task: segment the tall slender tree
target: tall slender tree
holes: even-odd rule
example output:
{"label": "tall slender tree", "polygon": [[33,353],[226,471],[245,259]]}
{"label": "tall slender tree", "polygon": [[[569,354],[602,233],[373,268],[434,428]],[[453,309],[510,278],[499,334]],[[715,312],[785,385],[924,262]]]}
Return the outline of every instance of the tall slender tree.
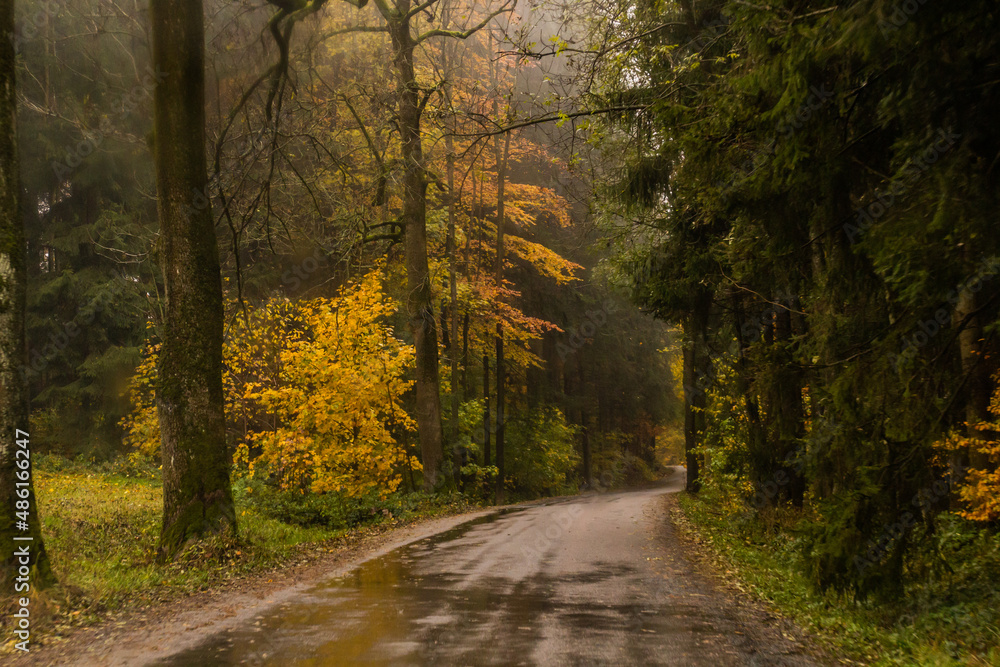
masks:
{"label": "tall slender tree", "polygon": [[[505,452],[505,383],[504,336],[502,320],[498,317],[496,328],[495,348],[496,359],[496,462],[498,471],[495,497],[497,503],[502,503],[504,498]],[[502,289],[504,277],[504,240],[506,168],[510,150],[510,133],[506,133],[503,143],[504,149],[500,149],[499,137],[495,145],[497,168],[497,217],[496,258],[495,277],[497,288]]]}
{"label": "tall slender tree", "polygon": [[[433,295],[428,261],[426,219],[428,176],[422,141],[421,122],[426,100],[416,76],[415,55],[417,46],[430,39],[440,37],[466,39],[483,28],[496,16],[513,3],[509,0],[473,27],[466,30],[434,28],[415,34],[413,17],[437,4],[434,0],[414,5],[410,0],[372,0],[384,23],[384,28],[391,38],[393,58],[397,76],[397,122],[401,138],[402,186],[402,210],[399,218],[405,239],[405,262],[408,286],[407,311],[416,351],[416,418],[421,448],[425,488],[432,489],[437,486],[443,458],[438,337],[433,306]],[[367,3],[361,0],[344,0],[361,8]]]}
{"label": "tall slender tree", "polygon": [[14,45],[14,1],[4,0],[0,5],[0,45],[0,578],[0,592],[12,592],[19,566],[25,565],[23,550],[27,546],[28,564],[37,575],[31,582],[38,587],[53,581],[41,534],[31,476],[27,389],[25,379],[25,297],[26,265],[16,126],[16,57]]}

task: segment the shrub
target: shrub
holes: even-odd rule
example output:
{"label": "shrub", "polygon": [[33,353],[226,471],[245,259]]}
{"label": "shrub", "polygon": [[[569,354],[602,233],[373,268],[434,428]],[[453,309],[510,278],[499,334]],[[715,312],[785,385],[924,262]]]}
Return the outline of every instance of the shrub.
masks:
{"label": "shrub", "polygon": [[563,494],[575,491],[576,483],[570,477],[579,464],[580,458],[575,447],[577,428],[567,422],[561,411],[550,405],[526,411],[521,417],[511,419],[508,423],[506,433],[507,437],[506,464],[507,483],[517,494],[534,497]]}

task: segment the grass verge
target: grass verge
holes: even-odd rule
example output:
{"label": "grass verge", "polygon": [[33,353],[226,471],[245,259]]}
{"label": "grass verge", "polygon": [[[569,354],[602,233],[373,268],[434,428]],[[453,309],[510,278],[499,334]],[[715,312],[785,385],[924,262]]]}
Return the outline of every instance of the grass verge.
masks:
{"label": "grass verge", "polygon": [[[276,497],[255,486],[237,482],[234,486],[239,535],[235,540],[210,539],[191,547],[170,563],[157,563],[155,550],[161,524],[162,489],[158,480],[140,471],[107,471],[84,465],[49,460],[35,470],[35,490],[46,548],[60,585],[35,594],[32,611],[32,642],[63,634],[68,628],[100,621],[121,612],[142,609],[274,568],[301,564],[354,543],[361,538],[430,517],[460,513],[474,508],[459,494],[433,496],[418,494],[392,496],[366,507],[352,506],[350,513],[331,521],[328,513],[308,511],[300,524],[283,519],[297,507],[285,497]],[[12,651],[12,639],[0,652]]]}
{"label": "grass verge", "polygon": [[[713,499],[710,492],[696,497],[678,493],[679,512],[673,518],[681,530],[707,549],[707,554],[735,586],[796,622],[824,645],[856,664],[878,667],[918,665],[936,667],[1000,665],[1000,635],[996,585],[969,587],[952,572],[951,579],[910,589],[906,600],[883,602],[855,602],[843,595],[816,592],[797,567],[798,554],[790,517],[785,517],[785,525],[764,533],[747,531]],[[994,558],[996,553],[982,553],[976,578],[989,577],[988,566],[982,561]],[[993,545],[979,548],[993,551]]]}

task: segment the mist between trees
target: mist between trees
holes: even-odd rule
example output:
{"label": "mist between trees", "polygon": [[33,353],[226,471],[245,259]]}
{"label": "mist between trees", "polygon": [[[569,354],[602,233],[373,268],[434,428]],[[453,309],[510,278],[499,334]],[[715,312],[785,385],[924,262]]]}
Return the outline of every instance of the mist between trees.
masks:
{"label": "mist between trees", "polygon": [[[648,6],[622,20],[615,2],[584,3],[602,29],[588,32],[590,46],[570,56],[589,77],[590,109],[608,109],[591,128],[600,149],[589,166],[603,175],[598,206],[617,268],[643,308],[680,326],[688,486],[749,544],[772,546],[818,591],[859,601],[877,597],[889,617],[932,625],[909,605],[952,611],[977,629],[961,640],[935,625],[935,638],[961,643],[964,659],[996,659],[984,645],[994,625],[945,602],[944,590],[983,612],[994,590],[987,553],[997,542],[998,490],[996,322],[1000,311],[994,264],[999,237],[992,221],[997,192],[992,163],[999,147],[990,118],[998,112],[993,83],[981,66],[999,60],[993,7],[871,1],[844,6],[718,2]],[[915,510],[910,500],[931,488],[934,496]],[[943,47],[960,65],[945,68],[939,57]]]}
{"label": "mist between trees", "polygon": [[[650,476],[670,456],[663,443],[679,430],[680,403],[664,350],[669,327],[642,313],[595,268],[608,257],[582,197],[589,182],[571,173],[573,132],[548,127],[492,135],[493,129],[536,116],[569,75],[516,55],[520,35],[539,30],[546,16],[510,4],[441,1],[426,12],[407,16],[342,2],[308,4],[299,10],[208,1],[204,19],[163,26],[142,2],[115,6],[74,0],[58,3],[20,2],[13,36],[18,51],[23,215],[27,237],[27,379],[37,451],[88,461],[162,459],[168,499],[161,554],[166,559],[182,545],[175,535],[238,529],[227,488],[260,479],[274,494],[299,493],[344,497],[458,488],[483,501],[565,493],[596,480],[604,487]],[[202,451],[218,451],[190,429],[195,422],[209,424],[229,463],[193,464]],[[187,488],[218,489],[197,499],[198,518],[180,514]],[[202,54],[181,46],[185,39],[205,42]],[[218,253],[220,294],[216,291],[212,256]],[[182,387],[205,387],[201,398]]]}
{"label": "mist between trees", "polygon": [[[9,192],[23,226],[27,389],[34,448],[73,459],[160,461],[167,503],[158,556],[167,561],[202,536],[239,534],[232,490],[256,489],[293,516],[308,503],[364,508],[406,494],[460,492],[485,504],[655,479],[665,463],[685,463],[687,487],[748,539],[782,540],[790,565],[819,592],[842,601],[929,599],[936,610],[946,578],[971,610],[985,608],[1000,513],[997,440],[1000,286],[993,278],[1000,242],[996,228],[1000,37],[996,7],[984,0],[963,5],[875,0],[852,3],[643,3],[620,0],[521,2],[311,0],[257,4],[206,0],[194,14],[173,0],[30,2],[18,2],[19,25],[5,25],[8,74],[17,73],[17,130],[21,183]],[[988,635],[975,613],[947,606],[955,614]],[[927,488],[934,497],[914,512],[911,501]],[[108,284],[122,285],[110,301],[99,295]],[[961,650],[986,655],[970,638]],[[934,560],[946,552],[950,575]]]}

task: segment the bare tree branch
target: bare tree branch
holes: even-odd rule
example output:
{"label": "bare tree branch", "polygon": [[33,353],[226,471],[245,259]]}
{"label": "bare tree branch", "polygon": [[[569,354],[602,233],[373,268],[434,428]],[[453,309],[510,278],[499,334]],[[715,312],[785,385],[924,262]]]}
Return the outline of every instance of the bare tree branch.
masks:
{"label": "bare tree branch", "polygon": [[434,37],[449,37],[464,40],[468,38],[485,27],[495,18],[509,9],[512,10],[516,7],[516,0],[507,0],[500,8],[490,14],[481,22],[465,31],[441,29],[432,29],[422,34],[415,39],[415,43],[419,44],[428,39]]}

